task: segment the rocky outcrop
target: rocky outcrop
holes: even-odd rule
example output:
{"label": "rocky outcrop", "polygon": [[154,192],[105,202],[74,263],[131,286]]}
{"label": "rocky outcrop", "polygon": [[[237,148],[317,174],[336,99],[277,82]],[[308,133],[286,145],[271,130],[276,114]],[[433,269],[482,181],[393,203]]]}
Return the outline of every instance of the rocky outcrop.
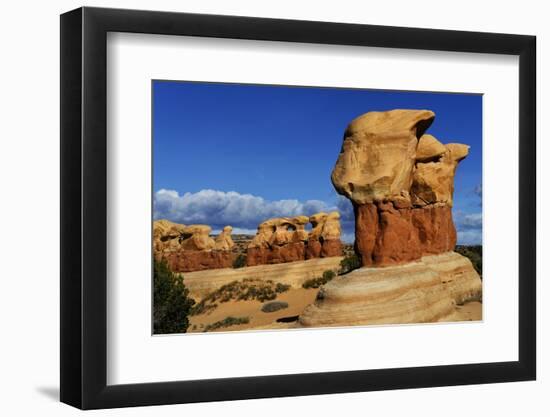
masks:
{"label": "rocky outcrop", "polygon": [[234,257],[231,251],[210,250],[206,251],[182,250],[168,253],[164,253],[163,256],[171,270],[175,272],[187,272],[207,270],[223,268],[231,268],[233,263]]}
{"label": "rocky outcrop", "polygon": [[420,259],[424,255],[442,253],[452,250],[456,243],[456,234],[451,209],[453,203],[454,177],[459,162],[467,156],[469,147],[461,144],[443,144],[430,134],[423,134],[435,118],[435,114],[428,110],[394,110],[385,112],[369,112],[352,121],[346,130],[342,149],[332,173],[332,182],[338,192],[351,200],[354,206],[356,226],[355,231],[356,239],[355,248],[365,266],[377,265],[381,266],[398,264]]}
{"label": "rocky outcrop", "polygon": [[[333,212],[328,214],[322,212],[309,217],[304,216],[277,218],[270,219],[260,224],[256,235],[247,248],[247,266],[284,263],[323,257],[342,256],[342,245],[340,239],[341,231],[338,212]],[[305,226],[311,222],[313,227],[310,233],[305,230]]]}
{"label": "rocky outcrop", "polygon": [[338,192],[352,200],[356,204],[364,204],[378,201],[408,199],[407,194],[410,190],[418,140],[433,121],[435,114],[428,110],[394,110],[385,112],[369,112],[353,120],[348,126],[345,132],[342,148],[331,177],[333,184]]}
{"label": "rocky outcrop", "polygon": [[337,191],[352,201],[355,214],[355,250],[360,255],[363,267],[341,277],[337,277],[322,287],[314,304],[307,307],[300,316],[298,326],[309,327],[431,322],[456,320],[456,306],[464,302],[481,299],[482,289],[481,279],[468,259],[453,251],[456,243],[456,232],[452,217],[454,177],[458,163],[468,155],[468,146],[459,144],[442,144],[434,136],[423,134],[434,118],[434,114],[426,110],[396,110],[382,113],[368,113],[353,121],[346,131],[343,146],[331,178]]}
{"label": "rocky outcrop", "polygon": [[210,226],[204,225],[192,225],[188,226],[184,226],[182,233],[178,238],[181,249],[191,251],[208,251],[214,249],[216,245],[215,241],[210,236],[211,229]]}
{"label": "rocky outcrop", "polygon": [[221,233],[216,237],[215,242],[215,249],[222,251],[230,251],[235,245],[232,239],[231,235],[233,228],[230,226],[225,226]]}
{"label": "rocky outcrop", "polygon": [[252,266],[266,264],[273,264],[297,261],[305,259],[305,243],[307,236],[304,226],[307,222],[307,217],[300,216],[295,218],[276,218],[270,219],[262,223],[258,227],[258,232],[248,247],[247,252],[247,265]]}
{"label": "rocky outcrop", "polygon": [[306,250],[306,259],[322,257],[342,256],[342,244],[340,239],[341,233],[340,218],[340,214],[337,212],[326,213],[322,212],[309,217],[309,221],[313,226],[308,238]]}
{"label": "rocky outcrop", "polygon": [[[413,179],[411,187],[411,202],[416,207],[423,207],[432,204],[440,203],[452,206],[453,202],[454,178],[458,163],[468,155],[469,148],[467,145],[450,143],[444,146],[438,143],[446,149],[442,154],[427,160],[417,160],[413,174]],[[423,136],[419,143],[419,149],[422,150],[422,143]]]}
{"label": "rocky outcrop", "polygon": [[424,255],[441,253],[453,250],[456,244],[456,233],[452,217],[451,207],[444,205],[432,205],[422,209],[414,208],[396,208],[392,202],[385,203],[372,203],[361,205],[355,205],[355,248],[362,260],[362,265],[366,266],[381,265],[391,265],[409,262],[419,259]]}
{"label": "rocky outcrop", "polygon": [[234,257],[231,251],[234,244],[231,238],[232,227],[226,226],[215,240],[210,237],[211,229],[208,225],[183,225],[164,220],[158,220],[153,223],[153,245],[155,260],[165,260],[172,271],[179,272],[199,271],[207,269],[228,268],[232,266]]}
{"label": "rocky outcrop", "polygon": [[397,266],[380,268],[374,267],[358,269],[340,278],[335,279],[322,287],[314,304],[307,307],[298,320],[301,327],[307,327],[418,323],[444,321],[452,320],[457,304],[481,299],[481,280],[468,259],[454,252],[422,257],[419,261]]}

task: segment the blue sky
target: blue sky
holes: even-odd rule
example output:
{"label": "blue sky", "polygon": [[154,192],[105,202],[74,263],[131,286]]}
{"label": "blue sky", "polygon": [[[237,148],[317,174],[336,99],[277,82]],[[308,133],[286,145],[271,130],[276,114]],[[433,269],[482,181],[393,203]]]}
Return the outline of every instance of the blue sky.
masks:
{"label": "blue sky", "polygon": [[186,224],[207,223],[217,230],[229,223],[239,231],[253,231],[266,217],[306,214],[321,210],[338,209],[342,212],[344,233],[347,240],[353,239],[353,215],[349,202],[336,194],[330,180],[330,174],[339,153],[346,125],[354,118],[369,111],[381,111],[399,108],[431,109],[437,116],[428,132],[444,143],[458,142],[470,145],[470,155],[460,163],[455,180],[455,200],[454,215],[460,243],[481,243],[482,113],[482,95],[303,87],[160,81],[153,81],[154,218],[166,218]]}

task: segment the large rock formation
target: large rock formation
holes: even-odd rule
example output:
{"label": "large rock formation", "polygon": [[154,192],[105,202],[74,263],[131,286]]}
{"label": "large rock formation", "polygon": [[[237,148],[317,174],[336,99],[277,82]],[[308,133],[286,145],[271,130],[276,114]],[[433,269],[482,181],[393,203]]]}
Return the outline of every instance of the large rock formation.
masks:
{"label": "large rock formation", "polygon": [[451,207],[444,205],[431,205],[421,209],[417,208],[397,208],[393,202],[354,205],[355,217],[355,248],[360,256],[364,266],[374,265],[378,266],[400,264],[420,259],[424,255],[441,253],[453,250],[456,243],[456,233],[452,218]]}
{"label": "large rock formation", "polygon": [[451,211],[454,186],[454,177],[458,163],[468,155],[468,146],[459,144],[443,144],[434,137],[424,133],[436,116],[430,110],[394,110],[386,112],[369,112],[352,121],[346,130],[342,149],[332,173],[332,181],[337,191],[351,200],[354,207],[356,222],[356,249],[365,266],[398,264],[420,259],[423,255],[442,253],[452,250],[456,243],[456,234]]}
{"label": "large rock formation", "polygon": [[336,212],[327,213],[321,212],[310,217],[309,221],[312,225],[312,229],[309,235],[306,250],[306,259],[324,257],[341,256],[342,252],[342,244],[340,239],[341,233],[340,218],[340,214]]}
{"label": "large rock formation", "polygon": [[275,218],[267,220],[259,225],[257,234],[251,242],[247,250],[247,265],[250,266],[291,262],[305,259],[305,241],[308,237],[304,227],[304,221],[307,221],[307,217],[303,218],[301,216],[294,218]]}
{"label": "large rock formation", "polygon": [[299,318],[300,325],[306,327],[388,324],[447,321],[453,315],[457,304],[481,299],[481,281],[468,259],[454,252],[449,252],[443,254],[426,256],[417,262],[383,268],[367,267],[356,270],[348,274],[343,278],[333,280],[321,288],[315,304],[308,306]]}
{"label": "large rock formation", "polygon": [[221,233],[215,240],[210,237],[211,229],[208,225],[183,225],[164,220],[158,220],[153,223],[153,246],[155,259],[159,260],[164,259],[174,272],[184,272],[231,267],[233,263],[233,255],[231,251],[234,244],[231,238],[232,227],[226,226]]}
{"label": "large rock formation", "polygon": [[[291,262],[314,258],[325,257],[342,256],[342,245],[340,239],[341,230],[339,220],[339,212],[328,213],[319,213],[309,217],[304,216],[277,218],[270,219],[260,224],[256,235],[247,248],[247,265],[251,266]],[[312,231],[308,234],[305,227],[310,221],[313,227]]]}
{"label": "large rock formation", "polygon": [[332,174],[332,181],[337,191],[352,201],[355,214],[355,249],[361,258],[363,267],[323,286],[314,305],[309,305],[299,319],[299,326],[333,326],[428,322],[451,320],[457,304],[481,298],[481,280],[468,259],[454,252],[456,233],[452,217],[454,177],[458,163],[468,155],[468,146],[459,144],[441,144],[434,136],[423,134],[434,119],[434,113],[427,110],[394,110],[387,112],[372,112],[355,119],[347,128],[342,149]]}
{"label": "large rock formation", "polygon": [[433,112],[426,110],[394,110],[386,112],[373,112],[367,113],[353,120],[346,129],[342,149],[332,173],[332,182],[339,193],[349,198],[356,204],[364,204],[387,200],[410,200],[407,194],[410,190],[418,140],[430,125],[435,117]]}

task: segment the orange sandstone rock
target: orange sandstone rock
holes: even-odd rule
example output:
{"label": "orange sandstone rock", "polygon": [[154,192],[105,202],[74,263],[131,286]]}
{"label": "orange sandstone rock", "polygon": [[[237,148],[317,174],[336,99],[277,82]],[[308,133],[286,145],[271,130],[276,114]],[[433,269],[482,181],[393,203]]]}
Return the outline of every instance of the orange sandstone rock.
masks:
{"label": "orange sandstone rock", "polygon": [[213,250],[209,251],[184,250],[174,252],[164,253],[163,257],[166,261],[170,269],[175,272],[188,272],[205,270],[209,269],[230,268],[232,267],[234,256],[230,251]]}
{"label": "orange sandstone rock", "polygon": [[211,227],[206,225],[183,225],[164,220],[158,220],[153,223],[153,248],[155,260],[165,260],[173,272],[188,272],[208,269],[227,268],[232,267],[234,255],[230,251],[234,244],[231,238],[232,227],[226,226],[221,234],[215,240],[210,237]]}
{"label": "orange sandstone rock", "polygon": [[445,205],[420,208],[396,209],[392,203],[378,204],[355,205],[356,224],[355,231],[356,238],[355,245],[356,252],[360,255],[364,266],[401,264],[419,259],[424,255],[441,253],[453,250],[456,244],[456,232],[452,217],[451,207]]}
{"label": "orange sandstone rock", "polygon": [[[283,263],[323,257],[342,256],[342,245],[340,239],[341,229],[339,220],[340,216],[338,212],[326,213],[322,212],[309,217],[303,216],[268,219],[260,224],[256,235],[247,249],[247,266],[252,266]],[[307,223],[312,223],[313,229],[308,233],[304,228]]]}
{"label": "orange sandstone rock", "polygon": [[364,266],[401,264],[420,259],[424,255],[441,253],[454,249],[456,242],[456,234],[451,209],[453,202],[454,178],[458,163],[468,155],[469,146],[460,144],[443,144],[434,137],[424,133],[436,115],[428,110],[393,110],[386,112],[369,112],[352,121],[346,130],[342,149],[332,173],[332,182],[338,192],[352,200],[355,212],[355,248]]}

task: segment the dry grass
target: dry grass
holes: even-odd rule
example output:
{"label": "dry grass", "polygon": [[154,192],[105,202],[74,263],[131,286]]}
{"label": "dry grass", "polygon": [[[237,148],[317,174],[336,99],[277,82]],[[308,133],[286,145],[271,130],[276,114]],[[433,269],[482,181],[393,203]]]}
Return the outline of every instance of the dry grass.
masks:
{"label": "dry grass", "polygon": [[218,303],[225,303],[234,300],[239,301],[256,300],[262,302],[275,300],[278,294],[288,291],[291,285],[276,283],[271,280],[249,279],[245,279],[240,281],[234,281],[222,286],[217,290],[209,294],[193,307],[191,314],[195,315],[207,313],[218,307]]}
{"label": "dry grass", "polygon": [[203,332],[207,332],[229,327],[231,326],[244,324],[248,324],[250,320],[249,317],[237,317],[229,316],[224,319],[205,326]]}

